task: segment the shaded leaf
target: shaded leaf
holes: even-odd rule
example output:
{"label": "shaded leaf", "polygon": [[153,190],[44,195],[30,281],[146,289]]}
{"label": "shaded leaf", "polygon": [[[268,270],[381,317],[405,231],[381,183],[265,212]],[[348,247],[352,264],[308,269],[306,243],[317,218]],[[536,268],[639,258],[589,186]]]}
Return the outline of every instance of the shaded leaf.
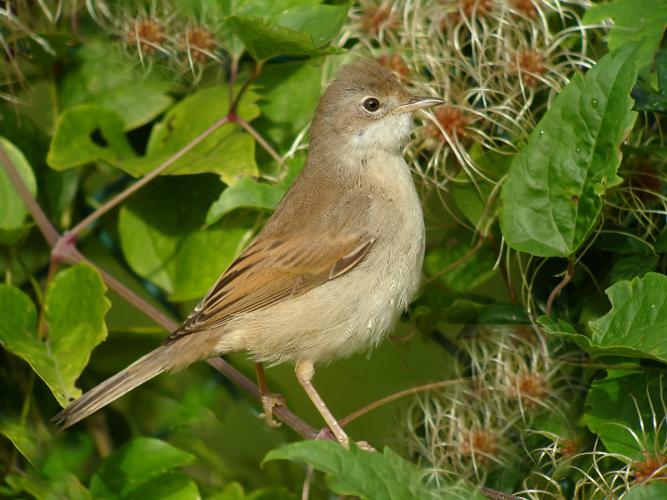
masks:
{"label": "shaded leaf", "polygon": [[206,216],[206,224],[210,225],[220,220],[223,216],[236,209],[245,207],[272,210],[276,207],[303,167],[303,158],[296,158],[288,161],[288,171],[282,180],[274,184],[263,183],[249,177],[243,177],[235,184],[226,188],[219,197],[210,207]]}
{"label": "shaded leaf", "polygon": [[249,230],[242,219],[226,220],[212,227],[202,230],[207,210],[223,187],[218,180],[209,176],[187,176],[178,178],[166,177],[157,179],[134,196],[121,208],[118,225],[122,250],[129,264],[135,272],[164,289],[173,301],[200,298],[227,267],[240,250]]}
{"label": "shaded leaf", "polygon": [[658,87],[656,91],[647,80],[646,78],[640,77],[635,87],[632,92],[632,95],[635,100],[635,109],[642,111],[657,112],[667,112],[667,49],[662,49],[657,52],[655,59],[656,73]]}
{"label": "shaded leaf", "polygon": [[227,485],[224,490],[207,498],[207,500],[297,500],[294,495],[283,489],[279,489],[273,488],[269,489],[263,488],[246,494],[243,487],[238,482],[234,482]]}
{"label": "shaded leaf", "polygon": [[[183,476],[164,476],[171,470],[191,463],[195,460],[194,456],[175,447],[164,441],[152,438],[139,437],[133,440],[122,447],[106,458],[91,480],[90,491],[95,498],[139,498],[136,494],[141,492],[158,491],[161,485],[154,483],[155,490],[151,490],[150,484],[157,478],[167,481],[173,486],[182,488],[185,493],[191,492],[191,486],[185,482]],[[164,498],[152,496],[141,498]],[[196,498],[191,495],[183,498]],[[181,498],[179,497],[165,497],[169,498]],[[144,486],[149,491],[144,491]]]}
{"label": "shaded leaf", "polygon": [[[27,228],[25,221],[28,211],[12,182],[7,175],[0,161],[0,244],[13,244],[26,234]],[[31,167],[22,152],[6,139],[0,137],[0,146],[10,159],[32,195],[36,196],[37,189],[36,180]]]}
{"label": "shaded leaf", "polygon": [[125,161],[136,156],[123,132],[123,122],[115,112],[96,105],[82,105],[67,110],[58,117],[54,134],[48,151],[47,162],[50,167],[59,170],[81,166],[96,161],[105,161],[115,166],[119,166]]}
{"label": "shaded leaf", "polygon": [[442,494],[446,493],[448,498],[478,499],[483,497],[471,488],[462,483],[442,491],[437,491],[423,482],[421,473],[417,467],[386,447],[383,453],[367,452],[353,446],[348,451],[337,443],[330,441],[317,440],[292,443],[273,450],[267,454],[264,461],[277,460],[289,460],[309,464],[326,474],[328,485],[334,493],[342,495],[356,495],[363,499],[409,500],[414,499],[443,498]]}
{"label": "shaded leaf", "polygon": [[636,46],[632,45],[605,56],[582,78],[577,74],[557,97],[528,139],[528,144],[515,156],[501,195],[503,206],[500,219],[503,236],[512,248],[540,256],[569,256],[579,248],[594,226],[602,206],[601,195],[610,187],[619,183],[620,179],[616,174],[620,161],[619,147],[635,120],[637,114],[631,110],[632,100],[629,95],[636,76]]}
{"label": "shaded leaf", "polygon": [[[134,176],[142,175],[152,170],[190,143],[215,123],[227,115],[229,108],[228,90],[226,86],[217,86],[200,90],[182,100],[167,112],[162,121],[153,127],[145,157],[133,159],[120,165],[122,169]],[[254,157],[255,145],[253,138],[234,123],[228,123],[221,127],[177,161],[167,170],[168,174],[180,175],[207,172],[218,173],[226,184],[233,184],[240,175],[257,175],[257,168]],[[251,121],[259,115],[259,107],[255,104],[259,96],[252,91],[246,91],[238,105],[237,115],[247,121]]]}
{"label": "shaded leaf", "polygon": [[609,277],[610,282],[613,283],[623,280],[629,280],[636,277],[643,277],[647,272],[654,271],[659,261],[659,257],[655,255],[636,255],[623,255],[616,259],[612,267]]}
{"label": "shaded leaf", "polygon": [[255,122],[256,128],[271,140],[272,144],[282,145],[284,149],[288,148],[295,139],[299,132],[305,128],[311,119],[320,97],[322,65],[320,60],[312,61],[272,64],[266,66],[257,80],[258,92],[263,98],[259,102],[262,114]]}
{"label": "shaded leaf", "polygon": [[487,243],[476,248],[470,244],[470,233],[457,231],[448,235],[443,243],[426,254],[424,265],[427,275],[435,277],[455,292],[463,293],[473,289],[491,278],[495,274],[494,265],[497,258]]}
{"label": "shaded leaf", "polygon": [[171,83],[155,74],[146,73],[139,68],[128,63],[112,45],[97,40],[88,43],[80,48],[65,70],[59,86],[59,106],[64,110],[82,104],[94,104],[117,113],[122,120],[122,130],[131,130],[151,121],[170,106],[173,100],[168,93]]}
{"label": "shaded leaf", "polygon": [[8,416],[0,415],[0,433],[10,440],[17,450],[32,464],[37,457],[39,450],[39,446],[31,429],[26,424],[21,422],[16,419],[10,419]]}
{"label": "shaded leaf", "polygon": [[654,53],[658,47],[667,23],[667,0],[614,0],[614,1],[594,4],[585,13],[582,22],[586,24],[594,24],[611,18],[614,23],[608,37],[608,46],[610,51],[618,49],[634,42],[643,42],[637,54],[637,68],[650,64]]}
{"label": "shaded leaf", "polygon": [[71,399],[80,395],[81,391],[75,387],[75,382],[86,365],[91,352],[107,335],[104,317],[109,307],[109,302],[104,296],[106,288],[96,271],[86,265],[80,264],[58,273],[46,291],[44,316],[48,333],[45,339],[40,338],[37,331],[37,312],[31,300],[17,288],[0,284],[0,316],[4,317],[0,325],[0,343],[6,349],[28,362],[49,387],[60,404],[64,407]]}
{"label": "shaded leaf", "polygon": [[231,16],[225,19],[226,24],[232,32],[240,38],[246,49],[255,60],[263,61],[279,55],[306,56],[315,56],[337,53],[341,51],[333,47],[326,47],[326,44],[318,46],[310,33],[297,31],[270,23],[262,18]]}
{"label": "shaded leaf", "polygon": [[142,500],[149,499],[172,500],[200,500],[201,498],[198,487],[191,477],[180,471],[170,471],[143,484],[137,488],[132,490],[131,493],[123,497],[129,500]]}
{"label": "shaded leaf", "polygon": [[585,415],[586,423],[591,431],[597,434],[610,452],[623,454],[633,459],[644,459],[643,451],[655,452],[654,443],[665,441],[665,427],[660,425],[658,435],[652,422],[660,422],[667,410],[663,405],[667,397],[662,375],[653,373],[610,371],[606,378],[594,381],[586,397],[587,411]]}

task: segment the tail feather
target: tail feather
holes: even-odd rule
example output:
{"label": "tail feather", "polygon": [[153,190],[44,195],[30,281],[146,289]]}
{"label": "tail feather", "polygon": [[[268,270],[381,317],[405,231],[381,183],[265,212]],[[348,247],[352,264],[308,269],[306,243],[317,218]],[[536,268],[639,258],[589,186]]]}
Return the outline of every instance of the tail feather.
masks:
{"label": "tail feather", "polygon": [[174,351],[171,345],[164,345],[147,354],[128,367],[87,392],[70,404],[51,420],[57,424],[61,430],[66,429],[122,396],[133,389],[163,372],[169,370],[174,367]]}

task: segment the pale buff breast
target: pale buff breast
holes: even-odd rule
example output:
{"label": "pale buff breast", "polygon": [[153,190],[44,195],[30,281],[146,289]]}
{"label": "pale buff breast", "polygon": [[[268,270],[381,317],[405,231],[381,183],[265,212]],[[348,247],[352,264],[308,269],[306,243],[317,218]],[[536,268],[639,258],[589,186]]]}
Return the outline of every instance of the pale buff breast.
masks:
{"label": "pale buff breast", "polygon": [[328,361],[376,346],[392,328],[417,291],[424,256],[424,226],[421,206],[407,166],[400,155],[376,152],[376,157],[368,159],[369,170],[364,175],[363,182],[373,183],[378,199],[370,215],[374,225],[387,228],[362,263],[348,273],[324,284],[302,295],[261,310],[241,315],[228,323],[218,345],[218,352],[247,351],[255,360],[270,363],[292,362],[300,360]]}

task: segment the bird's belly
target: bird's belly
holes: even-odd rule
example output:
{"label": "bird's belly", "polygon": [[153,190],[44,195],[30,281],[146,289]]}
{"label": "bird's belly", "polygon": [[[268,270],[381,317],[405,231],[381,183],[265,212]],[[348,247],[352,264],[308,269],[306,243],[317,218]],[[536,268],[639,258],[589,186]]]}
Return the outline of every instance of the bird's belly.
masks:
{"label": "bird's belly", "polygon": [[303,360],[318,361],[330,361],[377,345],[391,329],[416,292],[419,284],[424,250],[424,230],[421,209],[418,203],[405,217],[404,224],[397,224],[389,240],[376,251],[371,251],[365,260],[352,271],[315,288],[304,294],[279,303],[266,309],[242,315],[228,324],[219,346],[219,352],[246,350],[255,360],[273,364]]}

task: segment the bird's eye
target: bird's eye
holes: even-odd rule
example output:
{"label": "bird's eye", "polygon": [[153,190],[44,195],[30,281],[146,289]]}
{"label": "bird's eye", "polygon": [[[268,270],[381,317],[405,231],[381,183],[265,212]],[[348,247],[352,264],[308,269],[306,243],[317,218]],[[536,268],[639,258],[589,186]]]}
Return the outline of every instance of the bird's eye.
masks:
{"label": "bird's eye", "polygon": [[379,109],[380,105],[380,103],[378,99],[371,97],[366,99],[365,99],[362,105],[363,105],[364,109],[370,112],[375,112]]}

